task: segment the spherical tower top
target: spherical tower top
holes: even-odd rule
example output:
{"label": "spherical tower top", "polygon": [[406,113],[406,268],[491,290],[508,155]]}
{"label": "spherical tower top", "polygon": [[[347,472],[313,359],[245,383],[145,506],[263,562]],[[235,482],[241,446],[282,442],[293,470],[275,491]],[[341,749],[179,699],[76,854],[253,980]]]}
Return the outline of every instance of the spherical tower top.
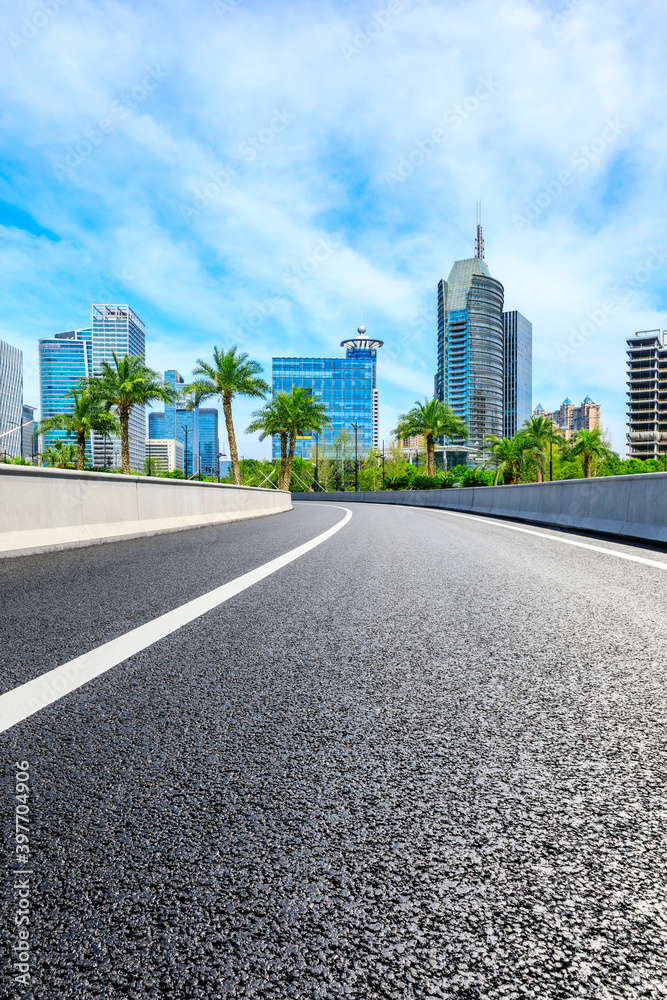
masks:
{"label": "spherical tower top", "polygon": [[376,351],[383,346],[383,341],[367,336],[365,324],[362,323],[357,329],[357,337],[348,339],[341,342],[341,346],[349,350],[355,350]]}

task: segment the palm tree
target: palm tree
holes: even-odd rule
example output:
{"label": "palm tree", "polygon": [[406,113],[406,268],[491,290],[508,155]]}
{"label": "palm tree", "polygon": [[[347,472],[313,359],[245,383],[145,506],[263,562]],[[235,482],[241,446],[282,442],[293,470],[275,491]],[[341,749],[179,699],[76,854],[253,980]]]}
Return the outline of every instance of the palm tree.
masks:
{"label": "palm tree", "polygon": [[114,433],[118,434],[120,429],[118,419],[103,408],[102,404],[88,391],[82,391],[75,388],[68,391],[64,396],[73,398],[74,402],[71,411],[53,415],[42,420],[39,425],[39,434],[61,429],[66,431],[68,436],[75,435],[77,440],[77,467],[80,471],[84,469],[86,440],[92,429],[104,435]]}
{"label": "palm tree", "polygon": [[518,484],[521,480],[521,476],[525,463],[526,451],[532,451],[524,435],[520,433],[510,438],[500,438],[490,435],[484,439],[491,444],[491,456],[487,464],[496,464],[495,482],[496,486],[502,480],[505,485]]}
{"label": "palm tree", "polygon": [[227,351],[219,351],[215,346],[213,352],[213,364],[199,358],[192,375],[203,377],[183,388],[184,393],[194,392],[198,400],[204,400],[218,395],[221,397],[230,449],[230,455],[235,485],[241,485],[241,475],[232,415],[232,401],[238,395],[260,398],[264,398],[269,389],[269,385],[259,377],[263,367],[257,362],[249,359],[248,354],[238,353],[235,345]]}
{"label": "palm tree", "polygon": [[392,432],[394,436],[403,439],[410,436],[422,436],[425,440],[427,456],[427,475],[432,477],[435,473],[435,440],[439,437],[460,437],[467,439],[468,431],[464,422],[448,407],[443,403],[437,400],[425,400],[424,404],[416,402],[413,408],[406,414],[400,417],[396,429]]}
{"label": "palm tree", "polygon": [[574,457],[581,457],[583,461],[585,478],[592,478],[592,462],[594,458],[603,460],[612,456],[614,452],[605,441],[599,428],[591,430],[580,429],[574,442],[568,450],[568,454]]}
{"label": "palm tree", "polygon": [[260,442],[269,436],[280,436],[281,460],[279,482],[279,488],[283,488],[286,472],[289,430],[287,419],[287,411],[283,404],[281,397],[286,396],[286,393],[282,392],[277,395],[263,407],[252,414],[252,420],[245,433],[255,433],[260,432]]}
{"label": "palm tree", "polygon": [[330,421],[327,415],[326,404],[312,394],[310,389],[293,386],[290,392],[279,392],[276,397],[279,401],[282,417],[286,423],[288,431],[288,451],[281,488],[289,492],[297,437],[304,435],[309,432],[322,433],[325,427],[330,426]]}
{"label": "palm tree", "polygon": [[562,440],[555,431],[551,420],[544,416],[532,416],[524,422],[521,432],[527,443],[528,448],[531,452],[536,466],[536,478],[538,483],[542,482],[542,478],[546,462],[546,454],[548,446],[557,440]]}
{"label": "palm tree", "polygon": [[147,404],[155,400],[160,400],[166,403],[174,401],[175,391],[164,383],[160,375],[146,365],[142,356],[126,355],[120,358],[112,351],[113,365],[103,360],[100,364],[100,374],[83,380],[82,386],[89,391],[95,400],[108,411],[114,408],[118,417],[120,428],[122,463],[122,473],[130,474],[129,431],[129,419],[133,407]]}
{"label": "palm tree", "polygon": [[74,468],[77,458],[77,446],[72,443],[66,443],[63,441],[58,441],[55,446],[50,446],[41,456],[47,466],[63,469],[68,468]]}

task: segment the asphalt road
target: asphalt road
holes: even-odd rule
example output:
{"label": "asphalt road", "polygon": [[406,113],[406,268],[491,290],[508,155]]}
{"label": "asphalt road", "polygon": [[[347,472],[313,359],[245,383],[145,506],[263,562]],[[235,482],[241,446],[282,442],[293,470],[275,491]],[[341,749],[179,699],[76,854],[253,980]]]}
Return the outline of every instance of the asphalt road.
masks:
{"label": "asphalt road", "polygon": [[[446,998],[450,1000],[629,1000],[667,997],[666,748],[665,744],[667,553],[547,531],[517,532],[507,524],[427,510],[351,505],[353,517],[335,536],[284,568],[0,735],[5,763],[2,830],[7,865],[3,899],[1,997],[143,1000],[147,998]],[[274,558],[331,527],[345,515],[339,508],[304,503],[292,512],[257,521],[0,562],[1,691],[9,690]],[[11,978],[19,899],[13,858],[16,762],[29,762],[30,982],[23,986]],[[644,557],[658,566],[619,558],[613,553]]]}

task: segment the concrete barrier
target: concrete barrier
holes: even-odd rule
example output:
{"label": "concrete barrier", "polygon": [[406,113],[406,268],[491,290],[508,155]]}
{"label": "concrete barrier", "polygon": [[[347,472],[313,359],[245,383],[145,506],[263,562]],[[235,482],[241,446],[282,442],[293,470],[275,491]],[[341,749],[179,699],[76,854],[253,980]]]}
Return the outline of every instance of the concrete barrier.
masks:
{"label": "concrete barrier", "polygon": [[41,468],[0,464],[0,556],[14,556],[89,545],[97,543],[265,516],[292,509],[290,494],[283,491],[190,481]]}
{"label": "concrete barrier", "polygon": [[504,486],[380,492],[292,493],[293,500],[331,500],[349,502],[384,503],[438,508],[522,521],[542,526],[566,528],[618,538],[667,544],[667,472],[635,475]]}

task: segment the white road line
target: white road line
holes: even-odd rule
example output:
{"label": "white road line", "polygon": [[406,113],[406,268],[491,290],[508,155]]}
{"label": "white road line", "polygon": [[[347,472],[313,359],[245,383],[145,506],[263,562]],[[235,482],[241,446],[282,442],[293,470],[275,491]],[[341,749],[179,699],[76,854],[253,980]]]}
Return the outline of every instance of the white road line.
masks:
{"label": "white road line", "polygon": [[443,508],[415,507],[421,510],[435,510],[452,516],[475,520],[476,522],[489,523],[502,528],[532,535],[571,546],[582,548],[618,558],[665,570],[667,570],[667,562],[662,562],[609,549],[599,546],[534,530],[529,528],[525,528],[486,516],[466,514],[449,510]]}
{"label": "white road line", "polygon": [[347,512],[345,517],[331,528],[311,540],[226,584],[112,640],[0,696],[0,734],[68,694],[127,659],[286,566],[329,539],[346,525],[353,515],[349,508],[325,504]]}

